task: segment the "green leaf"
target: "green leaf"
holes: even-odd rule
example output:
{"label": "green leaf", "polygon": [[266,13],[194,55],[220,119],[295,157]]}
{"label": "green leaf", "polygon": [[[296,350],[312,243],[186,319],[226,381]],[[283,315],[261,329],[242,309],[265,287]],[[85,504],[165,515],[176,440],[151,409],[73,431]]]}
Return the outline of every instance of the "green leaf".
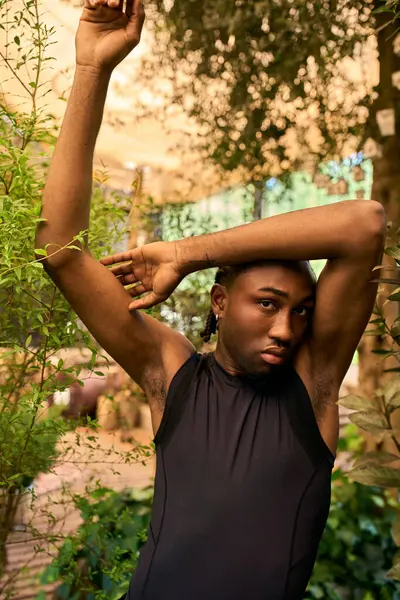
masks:
{"label": "green leaf", "polygon": [[366,336],[372,336],[376,337],[381,335],[381,331],[378,329],[374,329],[376,330],[369,330],[365,331],[363,335]]}
{"label": "green leaf", "polygon": [[32,339],[32,335],[29,335],[27,339],[26,338],[25,346],[28,347],[31,345]]}
{"label": "green leaf", "polygon": [[17,36],[14,37],[14,41],[19,47],[20,43],[20,38]]}
{"label": "green leaf", "polygon": [[388,300],[393,301],[400,302],[400,294],[398,291],[397,293],[393,293],[387,297]]}
{"label": "green leaf", "polygon": [[369,465],[362,467],[358,467],[351,470],[348,475],[351,480],[362,484],[390,488],[396,488],[400,486],[400,470],[389,467]]}
{"label": "green leaf", "polygon": [[400,580],[400,563],[398,563],[391,568],[386,575],[387,578],[389,579]]}
{"label": "green leaf", "polygon": [[390,335],[396,340],[400,335],[400,323],[395,323],[390,330]]}
{"label": "green leaf", "polygon": [[392,529],[392,535],[395,542],[398,547],[400,546],[400,516],[398,515],[394,522]]}
{"label": "green leaf", "polygon": [[368,413],[364,412],[359,412],[348,415],[350,420],[361,429],[372,434],[380,434],[391,429],[388,425],[384,416],[379,411],[371,410]]}
{"label": "green leaf", "polygon": [[390,247],[385,249],[385,254],[396,259],[400,260],[400,248],[396,247]]}
{"label": "green leaf", "polygon": [[393,407],[400,407],[400,377],[396,377],[391,380],[386,384],[382,390],[382,394],[386,405],[389,405]]}
{"label": "green leaf", "polygon": [[35,249],[35,254],[42,256],[47,256],[47,251],[44,249]]}
{"label": "green leaf", "polygon": [[365,454],[359,457],[355,462],[353,468],[355,468],[369,464],[377,464],[375,465],[387,464],[395,461],[400,460],[400,456],[383,451],[373,451]]}
{"label": "green leaf", "polygon": [[339,400],[338,404],[343,407],[353,410],[364,411],[368,411],[372,407],[376,408],[376,404],[372,402],[368,399],[361,396],[355,395],[349,395]]}
{"label": "green leaf", "polygon": [[393,6],[389,6],[383,5],[373,10],[374,14],[383,13],[394,13],[395,11],[394,7]]}

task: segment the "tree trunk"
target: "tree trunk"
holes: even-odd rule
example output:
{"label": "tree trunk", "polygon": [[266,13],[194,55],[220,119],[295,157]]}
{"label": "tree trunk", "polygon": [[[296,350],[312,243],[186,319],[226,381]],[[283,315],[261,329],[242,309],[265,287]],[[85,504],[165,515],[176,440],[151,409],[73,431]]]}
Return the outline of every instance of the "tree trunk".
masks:
{"label": "tree trunk", "polygon": [[[400,70],[400,57],[394,53],[393,44],[398,24],[394,23],[383,27],[390,19],[392,15],[385,13],[377,13],[376,20],[377,34],[380,68],[380,80],[378,88],[378,97],[371,110],[367,137],[372,137],[380,146],[381,154],[373,159],[374,173],[372,192],[372,198],[380,202],[386,210],[388,228],[387,237],[387,246],[395,246],[398,242],[398,231],[400,223],[399,213],[400,203],[400,90],[395,87],[392,82],[392,74]],[[398,365],[394,359],[388,359],[383,362],[381,356],[371,351],[387,348],[391,341],[382,337],[364,336],[359,347],[359,382],[361,392],[368,397],[372,397],[375,391],[384,381],[388,377],[384,370]],[[378,301],[382,307],[389,327],[399,313],[398,303],[390,302],[384,304],[384,300],[392,290],[394,286],[382,285]],[[395,128],[394,135],[383,135],[377,124],[377,112],[385,109],[393,109],[395,114]],[[395,272],[383,269],[376,272],[377,276],[395,276]],[[382,263],[388,267],[394,267],[394,262],[385,256]],[[380,0],[374,0],[375,7],[381,6]]]}
{"label": "tree trunk", "polygon": [[254,189],[254,193],[253,216],[253,220],[260,220],[262,217],[262,205],[264,185],[263,182],[255,181],[253,183]]}
{"label": "tree trunk", "polygon": [[161,211],[159,206],[154,205],[150,196],[147,196],[145,173],[142,167],[136,169],[136,177],[135,184],[132,196],[132,204],[129,219],[130,232],[128,244],[128,249],[132,249],[142,245],[156,241],[160,239],[160,219]]}

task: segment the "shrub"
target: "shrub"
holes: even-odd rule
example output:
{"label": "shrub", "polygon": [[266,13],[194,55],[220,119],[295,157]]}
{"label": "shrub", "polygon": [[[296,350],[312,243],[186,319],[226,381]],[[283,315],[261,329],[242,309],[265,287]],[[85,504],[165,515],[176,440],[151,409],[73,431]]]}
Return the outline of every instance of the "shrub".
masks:
{"label": "shrub", "polygon": [[385,491],[377,487],[367,487],[357,483],[350,482],[346,474],[339,470],[333,474],[332,491],[332,502],[327,524],[321,542],[314,571],[305,597],[309,599],[338,600],[400,600],[400,582],[386,580],[386,574],[391,565],[396,546],[391,535],[391,528],[396,515],[395,503]]}
{"label": "shrub", "polygon": [[[6,53],[0,56],[2,67],[7,68],[9,77],[20,87],[18,98],[0,97],[0,245],[2,252],[0,264],[0,563],[0,596],[6,593],[7,580],[2,579],[6,563],[6,545],[13,527],[13,520],[22,496],[21,491],[41,471],[49,471],[58,457],[56,443],[68,429],[67,424],[57,418],[47,418],[47,400],[55,391],[66,389],[71,381],[77,381],[82,367],[66,368],[62,359],[54,359],[58,351],[67,347],[86,347],[89,351],[88,368],[94,368],[100,350],[42,268],[41,261],[34,254],[35,229],[40,220],[41,197],[49,158],[53,148],[55,128],[51,116],[41,107],[49,86],[48,67],[52,57],[48,56],[54,31],[43,23],[38,0],[22,0],[18,2],[0,0],[0,22],[7,44]],[[126,200],[118,197],[107,198],[103,180],[99,180],[94,190],[90,239],[95,255],[108,253],[124,233],[126,218]],[[41,249],[38,254],[42,256],[47,253]],[[27,72],[31,78],[26,81]]]}
{"label": "shrub", "polygon": [[149,487],[142,490],[125,490],[120,493],[104,488],[99,488],[93,492],[89,500],[76,495],[75,502],[80,511],[83,523],[79,527],[76,533],[66,539],[52,563],[44,572],[41,579],[42,584],[62,580],[61,585],[57,588],[56,595],[58,600],[97,600],[102,599],[115,600],[127,592],[132,573],[136,567],[140,549],[146,540],[153,496],[153,488]]}

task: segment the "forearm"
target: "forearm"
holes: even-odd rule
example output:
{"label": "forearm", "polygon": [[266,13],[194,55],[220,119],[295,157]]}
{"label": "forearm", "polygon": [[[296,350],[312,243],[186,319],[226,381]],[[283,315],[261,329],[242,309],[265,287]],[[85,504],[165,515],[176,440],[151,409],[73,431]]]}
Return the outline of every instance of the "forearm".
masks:
{"label": "forearm", "polygon": [[[43,197],[42,217],[47,220],[38,229],[35,247],[43,247],[48,244],[56,244],[48,248],[48,252],[54,252],[59,247],[68,244],[79,231],[88,230],[92,184],[93,157],[96,140],[101,124],[109,80],[109,76],[93,70],[78,68],[76,72],[73,86],[62,126],[49,171]],[[63,260],[72,252],[68,250],[54,257],[54,263]]]}
{"label": "forearm", "polygon": [[288,213],[268,218],[235,228],[212,234],[189,238],[178,243],[180,259],[189,272],[211,267],[265,260],[297,260],[330,259],[347,256],[364,250],[367,245],[379,244],[382,240],[384,225],[384,215],[382,207],[374,201],[347,201],[326,206]]}

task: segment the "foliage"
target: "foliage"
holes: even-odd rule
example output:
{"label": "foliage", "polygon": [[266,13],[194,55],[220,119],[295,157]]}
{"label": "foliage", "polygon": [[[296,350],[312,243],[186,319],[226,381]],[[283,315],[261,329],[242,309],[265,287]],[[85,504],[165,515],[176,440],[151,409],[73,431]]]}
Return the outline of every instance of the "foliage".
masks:
{"label": "foliage", "polygon": [[95,490],[90,499],[76,497],[76,506],[80,509],[82,522],[76,533],[65,540],[59,551],[58,555],[44,572],[41,579],[42,584],[62,580],[56,592],[57,600],[77,600],[83,597],[87,600],[101,599],[114,600],[121,597],[128,589],[132,573],[136,567],[139,551],[146,539],[150,518],[153,495],[153,488],[149,487],[142,490],[124,490],[121,494],[103,487]]}
{"label": "foliage", "polygon": [[396,546],[390,534],[391,527],[396,514],[395,504],[388,494],[377,487],[368,488],[357,483],[352,483],[342,471],[338,470],[333,475],[331,508],[326,527],[320,545],[316,563],[306,596],[310,599],[337,600],[373,600],[377,598],[395,600],[400,600],[400,583],[386,580],[386,573],[390,565]]}
{"label": "foliage", "polygon": [[[25,403],[21,403],[11,420],[8,410],[4,410],[0,416],[0,438],[2,442],[2,456],[1,465],[2,483],[5,487],[8,481],[11,488],[19,491],[28,487],[39,473],[48,471],[57,457],[56,443],[60,433],[60,428],[57,422],[53,422],[49,419],[35,420],[34,424],[31,423],[33,416],[32,411]],[[30,431],[32,435],[26,435]],[[20,452],[23,447],[24,451]]]}
{"label": "foliage", "polygon": [[[353,481],[368,485],[400,489],[400,471],[398,467],[400,459],[400,443],[398,435],[398,423],[400,403],[400,365],[391,368],[385,369],[387,380],[375,393],[372,399],[352,394],[341,400],[339,404],[353,411],[349,416],[350,421],[362,430],[376,439],[378,446],[377,450],[361,454],[355,461],[349,476]],[[370,324],[373,327],[367,330],[367,335],[375,335],[383,342],[390,342],[390,348],[382,346],[373,351],[384,360],[391,358],[400,363],[400,317],[396,317],[390,327],[383,312],[383,305],[390,303],[398,304],[400,298],[397,275],[400,265],[400,246],[385,249],[385,253],[395,260],[395,266],[389,267],[394,275],[390,277],[380,277],[381,285],[396,287],[391,292],[379,295]],[[400,556],[398,552],[394,558],[394,565],[388,575],[400,580]],[[397,545],[400,546],[400,517],[397,504],[397,515],[393,529],[393,537]],[[394,378],[389,376],[395,372]]]}
{"label": "foliage", "polygon": [[[369,488],[349,480],[347,473],[339,468],[334,473],[332,479],[332,501],[326,528],[323,534],[311,580],[308,587],[306,598],[334,600],[374,600],[378,598],[395,600],[400,597],[400,584],[394,581],[388,581],[386,572],[390,566],[396,546],[390,532],[397,515],[396,502],[390,493],[377,486]],[[345,427],[339,440],[338,449],[341,459],[348,463],[354,457],[361,459],[364,451],[365,441],[359,434],[357,426],[351,423]]]}
{"label": "foliage", "polygon": [[389,13],[392,17],[393,22],[396,22],[400,15],[400,1],[398,0],[381,0],[380,4],[381,5],[377,7],[376,11]]}
{"label": "foliage", "polygon": [[[208,313],[210,309],[210,290],[213,284],[215,274],[214,270],[205,270],[186,277],[170,298],[160,307],[152,311],[155,316],[159,315],[175,329],[183,333],[193,344],[197,349],[201,349],[203,342],[199,334],[204,328]],[[162,236],[166,241],[173,240],[210,233],[218,228],[210,216],[195,220],[190,204],[177,204],[169,206],[162,216]]]}
{"label": "foliage", "polygon": [[[63,442],[69,425],[55,416],[49,417],[47,413],[48,398],[56,391],[66,389],[72,381],[79,381],[82,365],[68,368],[57,354],[62,348],[83,347],[88,350],[87,368],[94,370],[100,350],[44,271],[41,264],[46,253],[45,249],[34,252],[35,229],[40,220],[40,203],[49,158],[55,141],[54,124],[44,105],[44,98],[48,90],[49,50],[53,41],[54,30],[43,23],[38,0],[23,0],[19,3],[0,0],[0,33],[5,44],[0,53],[1,67],[7,69],[9,80],[19,86],[17,97],[0,97],[0,246],[3,250],[0,265],[0,575],[0,595],[5,594],[9,581],[3,577],[6,560],[6,546],[24,490],[38,474],[55,468],[68,452],[72,458],[73,449]],[[126,220],[125,200],[115,197],[107,200],[102,178],[94,189],[90,241],[95,255],[109,252],[123,233]],[[55,519],[49,514],[49,524]]]}
{"label": "foliage", "polygon": [[373,99],[373,83],[366,76],[356,83],[347,77],[339,62],[346,58],[364,59],[362,45],[374,30],[373,3],[359,0],[350,4],[345,0],[307,2],[287,0],[277,2],[259,0],[228,2],[224,0],[206,0],[196,3],[189,0],[167,3],[162,0],[153,0],[156,39],[154,59],[148,58],[149,72],[157,72],[173,82],[173,99],[181,105],[188,114],[200,123],[204,136],[201,144],[211,159],[226,170],[243,169],[250,180],[262,180],[298,169],[305,155],[312,155],[316,166],[321,158],[336,157],[355,147],[364,127]]}

